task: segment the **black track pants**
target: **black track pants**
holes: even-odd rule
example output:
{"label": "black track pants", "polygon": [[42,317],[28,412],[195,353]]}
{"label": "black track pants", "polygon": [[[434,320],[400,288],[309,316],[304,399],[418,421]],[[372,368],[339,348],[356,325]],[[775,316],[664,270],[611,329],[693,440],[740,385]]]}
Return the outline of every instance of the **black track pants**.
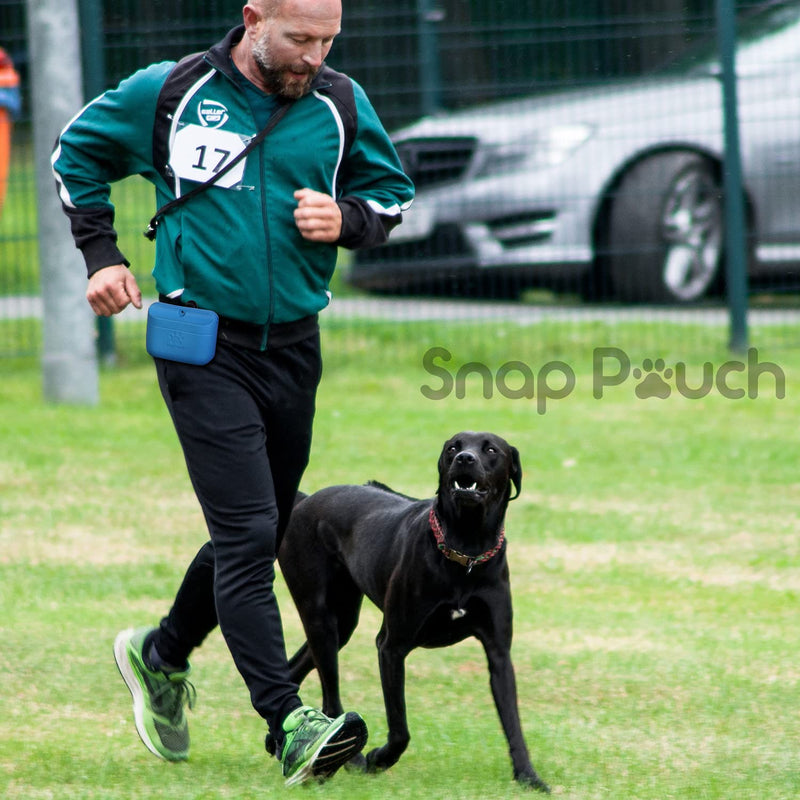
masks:
{"label": "black track pants", "polygon": [[188,570],[171,609],[156,635],[156,648],[167,663],[181,665],[218,623],[235,662],[249,690],[254,708],[266,719],[272,731],[277,733],[286,714],[300,704],[297,686],[290,681],[281,618],[273,587],[275,557],[309,456],[316,389],[322,372],[318,334],[300,342],[264,352],[219,345],[213,361],[201,367],[156,359],[159,384],[182,445],[189,474],[208,526],[210,541],[201,548]]}

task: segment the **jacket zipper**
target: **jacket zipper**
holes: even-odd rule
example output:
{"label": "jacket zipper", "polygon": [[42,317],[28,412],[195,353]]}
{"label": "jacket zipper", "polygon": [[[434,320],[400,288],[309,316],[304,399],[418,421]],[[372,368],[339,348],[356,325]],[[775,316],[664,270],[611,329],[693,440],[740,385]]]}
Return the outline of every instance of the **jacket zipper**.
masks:
{"label": "jacket zipper", "polygon": [[[268,315],[261,341],[261,351],[265,350],[267,345],[268,331],[274,315],[274,306],[273,269],[270,228],[267,210],[267,199],[265,174],[266,162],[265,152],[266,148],[266,141],[262,141],[261,146],[257,148],[259,157],[260,203],[264,235],[265,253],[267,273],[268,309]],[[245,107],[249,107],[249,102],[238,82],[228,71],[213,61],[207,53],[204,58],[214,68],[229,81],[243,98]],[[250,114],[254,130],[259,130],[251,109]]]}

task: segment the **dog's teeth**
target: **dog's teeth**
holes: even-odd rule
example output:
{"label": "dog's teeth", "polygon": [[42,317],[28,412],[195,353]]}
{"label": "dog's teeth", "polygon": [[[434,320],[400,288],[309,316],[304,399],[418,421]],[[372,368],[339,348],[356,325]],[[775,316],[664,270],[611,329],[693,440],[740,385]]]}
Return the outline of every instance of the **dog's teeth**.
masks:
{"label": "dog's teeth", "polygon": [[476,491],[477,489],[477,484],[478,483],[474,482],[473,483],[469,488],[470,491]]}

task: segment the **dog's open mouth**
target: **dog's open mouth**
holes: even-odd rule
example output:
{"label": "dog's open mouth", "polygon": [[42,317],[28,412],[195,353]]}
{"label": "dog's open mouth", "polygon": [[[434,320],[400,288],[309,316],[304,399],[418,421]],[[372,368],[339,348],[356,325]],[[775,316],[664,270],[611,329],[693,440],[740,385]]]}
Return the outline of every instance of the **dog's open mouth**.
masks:
{"label": "dog's open mouth", "polygon": [[455,497],[477,499],[484,497],[487,493],[486,489],[478,483],[474,476],[468,475],[460,475],[452,478],[450,486],[451,492]]}

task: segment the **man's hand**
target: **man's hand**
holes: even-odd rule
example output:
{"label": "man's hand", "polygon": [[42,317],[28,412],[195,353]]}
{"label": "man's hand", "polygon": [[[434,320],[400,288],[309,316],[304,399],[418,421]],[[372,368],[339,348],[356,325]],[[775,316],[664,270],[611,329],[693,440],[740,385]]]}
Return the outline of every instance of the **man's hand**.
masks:
{"label": "man's hand", "polygon": [[331,196],[306,188],[294,192],[294,197],[298,202],[298,206],[294,212],[295,222],[301,234],[306,240],[314,242],[335,243],[341,235],[342,221],[341,209]]}
{"label": "man's hand", "polygon": [[142,309],[142,295],[134,276],[125,265],[115,265],[100,269],[92,275],[89,281],[86,297],[90,305],[96,314],[100,316],[110,316],[120,312],[131,303],[138,309]]}

